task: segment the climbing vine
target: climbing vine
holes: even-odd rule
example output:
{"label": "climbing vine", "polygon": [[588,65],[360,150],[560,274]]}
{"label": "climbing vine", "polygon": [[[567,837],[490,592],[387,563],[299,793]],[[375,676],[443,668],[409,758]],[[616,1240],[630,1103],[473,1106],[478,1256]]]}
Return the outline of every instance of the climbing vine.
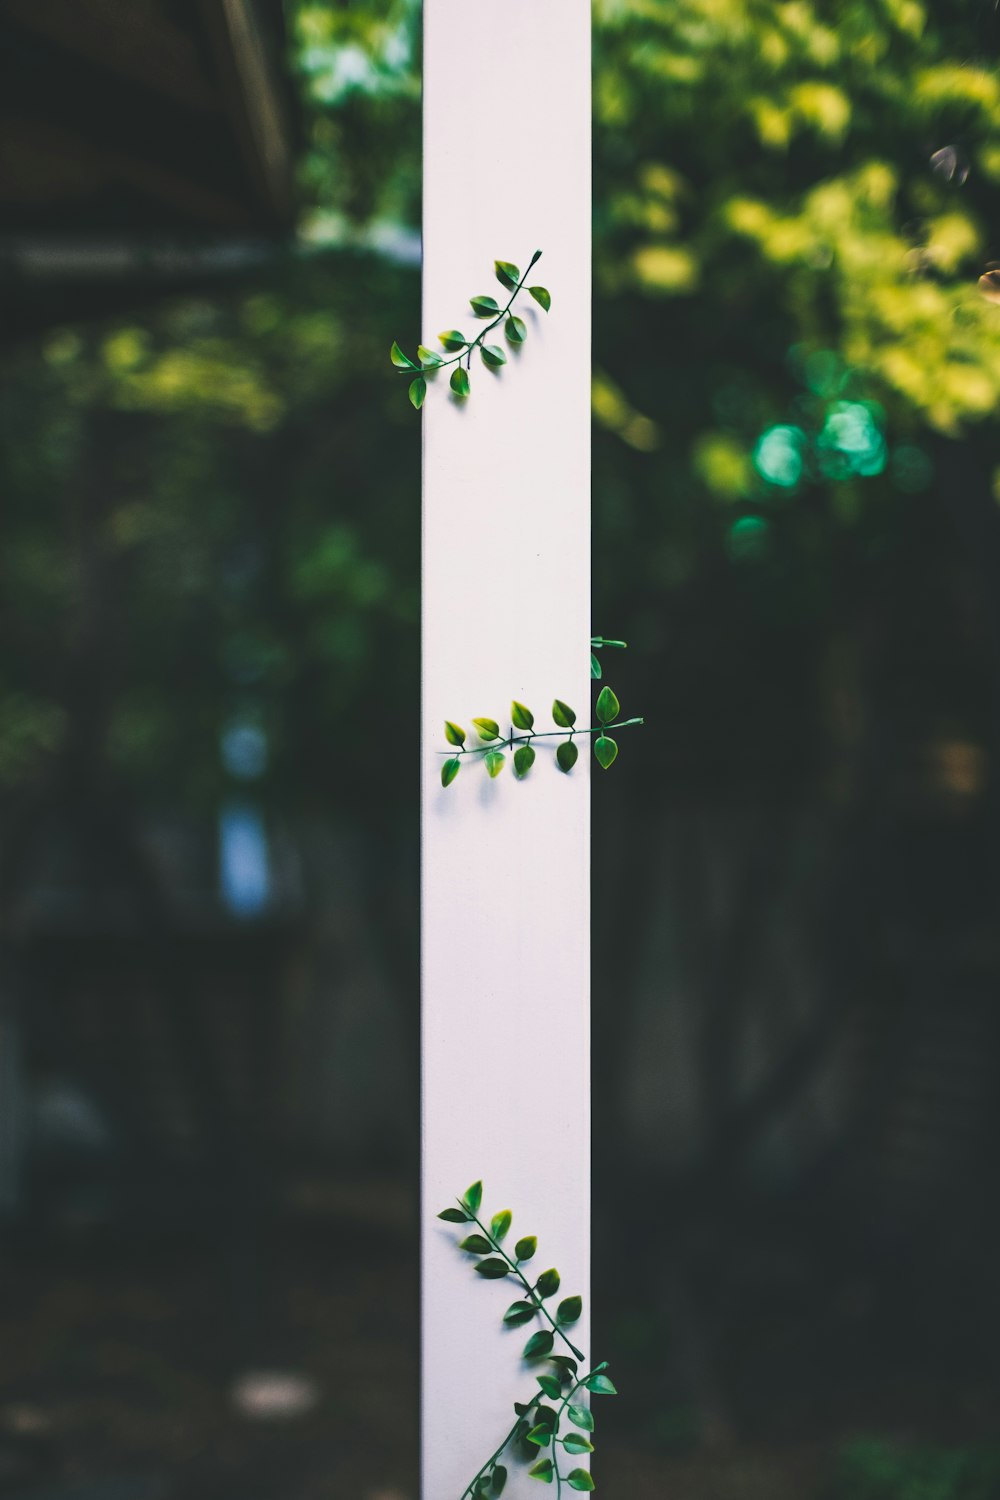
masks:
{"label": "climbing vine", "polygon": [[551,308],[551,295],[543,285],[525,286],[527,275],[543,253],[536,249],[523,275],[516,265],[499,259],[494,262],[495,277],[511,296],[502,308],[494,297],[480,293],[469,300],[474,317],[490,320],[471,341],[460,330],[453,328],[438,334],[444,355],[423,345],[418,346],[416,362],[408,357],[397,342],[393,342],[390,353],[392,363],[400,373],[411,375],[408,394],[412,405],[418,409],[423,405],[427,391],[427,379],[452,366],[449,387],[458,398],[465,399],[471,394],[472,355],[478,348],[483,363],[494,372],[508,362],[503,346],[484,342],[488,336],[502,321],[506,339],[511,346],[519,347],[526,341],[528,330],[525,320],[512,311],[516,299],[524,289],[546,313]]}
{"label": "climbing vine", "polygon": [[536,1389],[526,1393],[526,1400],[513,1402],[514,1424],[463,1490],[458,1500],[493,1500],[505,1490],[509,1461],[525,1461],[530,1477],[555,1486],[560,1496],[564,1485],[575,1491],[593,1491],[596,1486],[588,1469],[578,1465],[564,1471],[563,1465],[595,1450],[595,1420],[589,1404],[589,1396],[618,1394],[603,1362],[587,1369],[585,1356],[568,1335],[583,1313],[582,1297],[575,1294],[561,1299],[552,1311],[549,1305],[561,1290],[561,1276],[553,1267],[534,1278],[523,1269],[535,1260],[538,1247],[534,1234],[517,1239],[510,1254],[505,1247],[512,1225],[511,1210],[500,1210],[487,1223],[481,1213],[483,1185],[479,1180],[437,1217],[451,1224],[474,1227],[457,1248],[474,1259],[474,1271],[487,1281],[508,1279],[518,1284],[518,1298],[503,1312],[503,1325],[512,1329],[534,1321],[543,1324],[532,1333],[523,1350],[523,1360],[536,1369]]}

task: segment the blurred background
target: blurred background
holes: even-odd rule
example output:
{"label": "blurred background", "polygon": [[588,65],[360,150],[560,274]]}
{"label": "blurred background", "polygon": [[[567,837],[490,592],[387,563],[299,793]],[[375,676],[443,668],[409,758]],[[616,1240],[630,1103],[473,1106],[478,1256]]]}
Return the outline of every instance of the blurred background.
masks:
{"label": "blurred background", "polygon": [[[419,330],[419,11],[411,0],[0,0],[0,1495],[46,1500],[416,1500],[417,793],[419,426],[386,354]],[[595,0],[594,630],[631,643],[608,663],[623,707],[648,722],[594,789],[595,1340],[624,1395],[602,1408],[601,1491],[639,1500],[993,1500],[1000,1495],[996,1162],[1000,1146],[1000,309],[976,289],[1000,242],[1000,25],[991,0]]]}

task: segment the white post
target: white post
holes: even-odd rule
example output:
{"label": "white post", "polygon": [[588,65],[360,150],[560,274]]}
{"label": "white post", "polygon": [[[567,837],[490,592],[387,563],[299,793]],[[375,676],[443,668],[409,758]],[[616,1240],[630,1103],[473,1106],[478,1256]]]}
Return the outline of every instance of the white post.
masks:
{"label": "white post", "polygon": [[[551,700],[559,696],[590,724],[590,5],[582,0],[424,0],[424,343],[435,346],[439,330],[479,331],[467,298],[482,293],[506,300],[492,270],[495,257],[525,267],[536,248],[544,252],[528,281],[549,287],[553,304],[548,314],[523,294],[516,309],[529,325],[526,343],[509,355],[498,376],[473,359],[471,397],[460,405],[441,376],[430,384],[424,407],[422,1001],[422,1494],[425,1500],[457,1500],[514,1420],[512,1405],[538,1387],[520,1355],[531,1326],[503,1331],[501,1314],[518,1293],[513,1282],[484,1281],[454,1246],[461,1233],[434,1217],[477,1178],[485,1180],[485,1211],[514,1210],[512,1235],[538,1235],[537,1271],[556,1265],[563,1276],[562,1296],[580,1292],[589,1307],[590,1171],[589,978],[589,741],[581,739],[577,768],[564,776],[543,740],[528,778],[516,783],[510,761],[496,781],[469,759],[450,788],[440,786],[444,718],[494,717],[506,730],[514,697],[534,710],[537,729],[551,729]],[[537,1483],[512,1466],[507,1496],[539,1494]],[[590,1354],[587,1317],[572,1336]]]}

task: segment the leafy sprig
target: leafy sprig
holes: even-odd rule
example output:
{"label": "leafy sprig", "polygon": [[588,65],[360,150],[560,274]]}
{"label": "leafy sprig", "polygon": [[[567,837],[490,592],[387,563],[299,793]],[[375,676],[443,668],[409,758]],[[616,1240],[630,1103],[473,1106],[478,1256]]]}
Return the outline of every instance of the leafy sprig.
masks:
{"label": "leafy sprig", "polygon": [[[546,1304],[560,1292],[561,1278],[555,1267],[544,1271],[532,1282],[522,1268],[536,1258],[537,1238],[530,1234],[515,1241],[513,1258],[504,1247],[512,1225],[512,1213],[506,1209],[492,1216],[488,1228],[481,1211],[483,1184],[479,1180],[437,1217],[451,1224],[476,1226],[457,1246],[475,1259],[475,1271],[486,1280],[515,1279],[523,1293],[502,1315],[505,1327],[516,1327],[541,1318],[549,1324],[532,1333],[522,1353],[526,1363],[549,1366],[536,1376],[537,1387],[524,1402],[514,1402],[515,1423],[466,1487],[459,1500],[495,1500],[505,1489],[509,1470],[501,1460],[506,1454],[530,1464],[528,1475],[544,1483],[555,1483],[558,1496],[565,1484],[574,1491],[592,1491],[596,1487],[588,1469],[577,1466],[563,1473],[562,1459],[594,1452],[595,1421],[586,1396],[618,1394],[603,1362],[581,1373],[582,1352],[572,1343],[565,1330],[579,1322],[584,1304],[579,1294],[561,1299],[553,1316]],[[557,1337],[571,1353],[553,1353]],[[570,1423],[564,1435],[563,1421]]]}
{"label": "leafy sprig", "polygon": [[471,341],[458,329],[447,329],[438,336],[445,355],[422,345],[418,346],[416,362],[407,356],[396,341],[391,345],[390,360],[398,371],[412,376],[408,393],[412,405],[418,409],[423,405],[427,390],[427,380],[446,368],[454,366],[449,382],[452,392],[462,400],[471,394],[470,374],[473,354],[478,347],[483,363],[494,372],[507,362],[506,352],[499,344],[486,344],[485,339],[503,321],[506,339],[511,346],[518,347],[526,341],[528,329],[524,320],[511,311],[516,298],[524,289],[547,313],[551,306],[551,295],[546,287],[535,285],[525,288],[525,279],[543,252],[536,249],[523,275],[515,264],[500,260],[494,262],[496,278],[511,295],[502,309],[494,297],[480,293],[469,300],[472,311],[477,318],[491,319]]}

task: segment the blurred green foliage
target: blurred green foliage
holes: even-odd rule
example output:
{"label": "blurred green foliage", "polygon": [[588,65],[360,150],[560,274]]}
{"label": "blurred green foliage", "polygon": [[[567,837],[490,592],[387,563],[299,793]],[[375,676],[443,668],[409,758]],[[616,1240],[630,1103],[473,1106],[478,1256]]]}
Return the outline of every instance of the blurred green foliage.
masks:
{"label": "blurred green foliage", "polygon": [[859,1439],[845,1447],[840,1456],[833,1491],[836,1500],[992,1500],[1000,1490],[1000,1450],[980,1447],[903,1449],[877,1439]]}
{"label": "blurred green foliage", "polygon": [[[419,416],[399,403],[384,355],[394,334],[418,336],[419,12],[414,0],[345,5],[299,0],[289,5],[291,65],[304,105],[302,244],[248,284],[152,307],[140,316],[52,331],[7,356],[2,422],[4,660],[0,666],[0,786],[39,782],[73,748],[154,799],[208,808],[225,782],[218,738],[235,715],[264,724],[270,744],[268,786],[283,801],[324,801],[359,786],[378,811],[414,806],[409,734],[417,699]],[[1000,184],[1000,83],[989,57],[990,7],[958,0],[931,9],[917,0],[750,0],[595,0],[595,532],[604,560],[594,617],[653,657],[677,623],[702,607],[724,621],[733,599],[765,625],[821,617],[835,565],[863,569],[899,532],[912,496],[934,484],[940,443],[960,435],[984,463],[995,441],[1000,378],[1000,310],[977,296]]]}

